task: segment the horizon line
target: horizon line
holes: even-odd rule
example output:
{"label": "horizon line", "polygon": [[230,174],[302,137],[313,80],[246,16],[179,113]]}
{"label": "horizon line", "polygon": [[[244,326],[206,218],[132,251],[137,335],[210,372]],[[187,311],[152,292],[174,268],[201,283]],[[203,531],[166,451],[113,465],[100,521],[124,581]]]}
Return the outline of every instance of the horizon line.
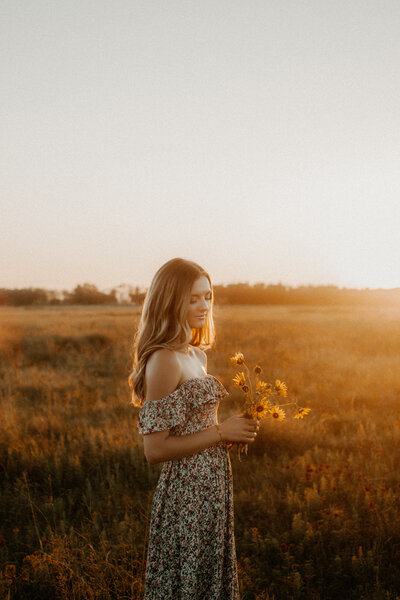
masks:
{"label": "horizon line", "polygon": [[[387,288],[383,287],[357,287],[341,286],[335,283],[319,284],[312,283],[290,284],[285,284],[281,282],[275,283],[271,282],[267,283],[263,281],[258,281],[251,284],[247,281],[237,281],[239,282],[213,283],[213,288],[218,287],[227,287],[233,285],[246,285],[253,288],[255,285],[274,286],[281,286],[287,289],[293,289],[306,287],[317,288],[322,288],[333,287],[340,290],[361,291],[393,291],[400,290],[400,286]],[[98,291],[109,293],[113,290],[117,290],[120,288],[139,288],[139,293],[143,293],[149,289],[150,285],[144,286],[136,284],[122,283],[117,285],[100,288],[97,284],[86,281],[85,282],[77,283],[71,289],[81,286],[95,286]],[[27,289],[42,290],[57,292],[69,291],[69,289],[44,286],[35,286],[11,287],[2,285],[0,289],[5,290],[25,290]]]}

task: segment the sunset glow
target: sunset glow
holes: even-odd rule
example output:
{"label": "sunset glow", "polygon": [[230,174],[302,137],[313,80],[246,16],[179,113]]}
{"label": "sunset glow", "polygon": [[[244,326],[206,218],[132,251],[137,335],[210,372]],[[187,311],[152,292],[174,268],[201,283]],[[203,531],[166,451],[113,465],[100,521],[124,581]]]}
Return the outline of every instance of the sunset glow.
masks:
{"label": "sunset glow", "polygon": [[196,261],[208,270],[214,283],[245,282],[282,283],[289,286],[328,284],[349,287],[391,288],[400,286],[400,168],[400,113],[397,106],[400,89],[400,5],[396,2],[257,2],[130,2],[68,2],[51,5],[41,0],[34,3],[8,3],[1,21],[1,66],[7,85],[1,110],[2,202],[0,223],[1,287],[71,288],[78,283],[91,282],[103,289],[123,283],[147,287],[159,266],[176,255]]}

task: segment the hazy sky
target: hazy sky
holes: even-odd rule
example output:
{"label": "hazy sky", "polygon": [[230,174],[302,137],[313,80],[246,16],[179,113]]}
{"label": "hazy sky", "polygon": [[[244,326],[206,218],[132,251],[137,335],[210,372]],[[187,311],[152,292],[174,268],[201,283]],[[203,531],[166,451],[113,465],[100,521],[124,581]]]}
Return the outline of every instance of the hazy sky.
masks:
{"label": "hazy sky", "polygon": [[71,290],[78,283],[91,282],[103,289],[123,283],[148,286],[155,271],[170,258],[180,256],[198,262],[209,271],[214,284],[240,281],[293,284],[331,284],[349,287],[396,287],[400,285],[400,6],[399,0],[200,0],[2,0],[0,7],[1,128],[0,145],[1,204],[0,223],[0,287],[42,287]]}

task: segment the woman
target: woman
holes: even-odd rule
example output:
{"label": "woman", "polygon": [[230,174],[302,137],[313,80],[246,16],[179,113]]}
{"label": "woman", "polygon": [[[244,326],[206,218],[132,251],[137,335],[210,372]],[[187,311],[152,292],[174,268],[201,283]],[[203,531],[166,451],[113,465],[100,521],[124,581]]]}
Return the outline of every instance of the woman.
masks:
{"label": "woman", "polygon": [[217,378],[207,373],[207,357],[204,350],[214,346],[215,338],[212,309],[213,293],[210,277],[198,264],[178,257],[167,262],[156,272],[146,296],[134,345],[134,370],[130,377],[133,405],[139,406],[138,431],[143,437],[145,457],[150,464],[164,462],[152,502],[148,550],[147,554],[145,600],[238,600],[239,596],[234,530],[232,471],[227,443],[232,442],[253,443],[260,423],[236,414],[218,425],[217,412],[219,401],[229,393]]}

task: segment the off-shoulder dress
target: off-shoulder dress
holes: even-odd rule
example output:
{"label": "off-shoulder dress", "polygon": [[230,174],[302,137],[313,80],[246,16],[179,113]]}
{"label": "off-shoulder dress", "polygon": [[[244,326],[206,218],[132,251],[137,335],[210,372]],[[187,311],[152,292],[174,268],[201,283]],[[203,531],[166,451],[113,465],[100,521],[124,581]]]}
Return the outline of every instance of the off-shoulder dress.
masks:
{"label": "off-shoulder dress", "polygon": [[[193,455],[164,462],[152,500],[145,580],[145,591],[144,600],[240,600],[235,546],[232,469],[226,441],[219,442]],[[158,400],[144,401],[139,412],[137,428],[140,435],[168,429],[171,435],[184,435],[196,433],[217,423],[217,412],[220,400],[229,393],[220,381],[212,375],[189,378],[170,394]]]}

